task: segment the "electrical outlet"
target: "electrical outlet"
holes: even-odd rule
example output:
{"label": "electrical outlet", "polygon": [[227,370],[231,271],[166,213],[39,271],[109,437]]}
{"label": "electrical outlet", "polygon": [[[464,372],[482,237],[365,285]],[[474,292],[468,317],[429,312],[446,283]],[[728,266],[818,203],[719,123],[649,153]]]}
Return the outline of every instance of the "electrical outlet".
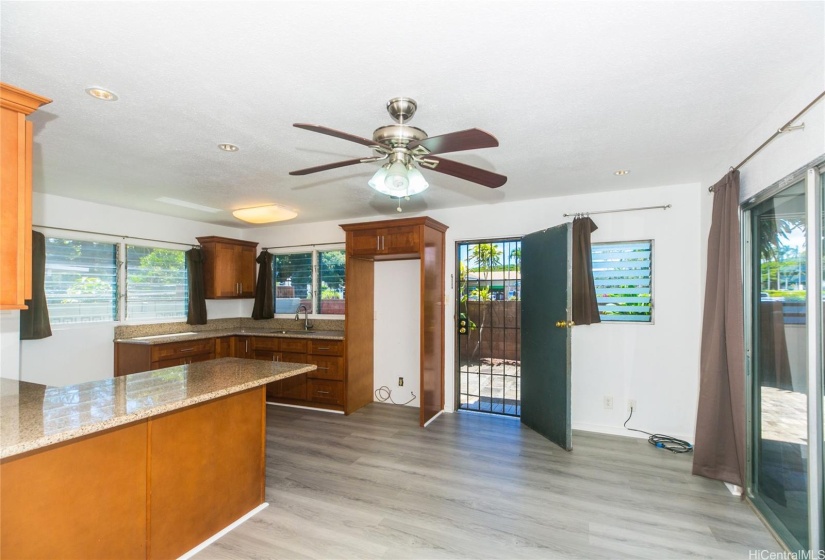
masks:
{"label": "electrical outlet", "polygon": [[607,409],[613,409],[613,397],[611,396],[604,396],[604,408]]}
{"label": "electrical outlet", "polygon": [[399,377],[398,380],[398,386],[404,386],[404,379],[403,377]]}
{"label": "electrical outlet", "polygon": [[636,401],[635,399],[631,399],[627,401],[627,413],[630,415],[631,411],[635,413],[637,410],[637,406]]}

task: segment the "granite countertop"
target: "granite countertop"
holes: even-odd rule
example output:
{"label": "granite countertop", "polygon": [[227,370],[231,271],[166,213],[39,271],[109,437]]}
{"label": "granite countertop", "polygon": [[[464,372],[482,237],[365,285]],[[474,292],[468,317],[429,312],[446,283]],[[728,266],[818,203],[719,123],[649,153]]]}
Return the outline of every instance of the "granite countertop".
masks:
{"label": "granite countertop", "polygon": [[115,339],[115,342],[124,343],[153,345],[184,341],[190,341],[228,336],[251,336],[318,339],[325,340],[344,340],[344,331],[291,330],[244,328],[230,328],[232,329],[209,330],[194,332],[163,334],[148,336]]}
{"label": "granite countertop", "polygon": [[62,387],[52,387],[20,381],[0,379],[0,458],[5,458],[154,416],[314,370],[315,365],[228,358],[213,360]]}

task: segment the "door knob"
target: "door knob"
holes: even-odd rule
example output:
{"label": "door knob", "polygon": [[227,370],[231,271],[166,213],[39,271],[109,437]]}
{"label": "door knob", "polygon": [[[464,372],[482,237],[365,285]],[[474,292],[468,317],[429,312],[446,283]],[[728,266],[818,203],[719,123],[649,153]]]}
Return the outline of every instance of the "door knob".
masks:
{"label": "door knob", "polygon": [[568,322],[564,320],[560,320],[555,323],[556,328],[570,328],[576,324],[572,321],[572,320]]}

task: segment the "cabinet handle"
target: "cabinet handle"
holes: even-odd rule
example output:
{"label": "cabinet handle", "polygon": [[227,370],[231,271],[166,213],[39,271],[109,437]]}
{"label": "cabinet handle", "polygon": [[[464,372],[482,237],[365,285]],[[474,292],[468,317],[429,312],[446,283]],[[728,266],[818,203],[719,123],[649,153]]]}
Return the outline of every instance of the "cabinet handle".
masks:
{"label": "cabinet handle", "polygon": [[331,392],[329,391],[321,391],[319,390],[315,392],[318,394],[331,394]]}
{"label": "cabinet handle", "polygon": [[377,235],[376,238],[376,249],[377,251],[380,250],[380,236]]}
{"label": "cabinet handle", "polygon": [[332,348],[328,347],[318,347],[317,350],[329,350]]}
{"label": "cabinet handle", "polygon": [[242,294],[243,292],[243,284],[241,281],[239,284],[239,294]]}
{"label": "cabinet handle", "polygon": [[246,339],[245,342],[245,352],[248,352],[248,339]]}
{"label": "cabinet handle", "polygon": [[194,348],[184,348],[186,349],[181,349],[180,352],[189,352],[194,350]]}
{"label": "cabinet handle", "polygon": [[319,366],[315,369],[322,370],[329,370],[329,368],[327,367],[321,367]]}

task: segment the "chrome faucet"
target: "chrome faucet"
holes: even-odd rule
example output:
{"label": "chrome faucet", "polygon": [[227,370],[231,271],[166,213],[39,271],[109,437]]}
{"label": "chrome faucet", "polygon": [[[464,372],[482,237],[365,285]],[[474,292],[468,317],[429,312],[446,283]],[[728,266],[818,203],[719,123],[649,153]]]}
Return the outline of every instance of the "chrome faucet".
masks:
{"label": "chrome faucet", "polygon": [[295,315],[295,321],[301,320],[299,316],[302,309],[305,315],[304,320],[305,324],[304,329],[308,331],[315,326],[308,320],[308,308],[302,303],[298,308]]}

